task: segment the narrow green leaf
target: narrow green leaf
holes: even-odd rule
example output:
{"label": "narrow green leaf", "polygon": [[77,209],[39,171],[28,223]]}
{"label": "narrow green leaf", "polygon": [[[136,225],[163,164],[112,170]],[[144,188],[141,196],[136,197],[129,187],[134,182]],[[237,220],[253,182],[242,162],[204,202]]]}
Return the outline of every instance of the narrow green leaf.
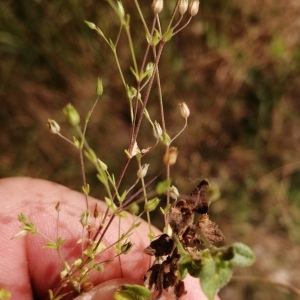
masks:
{"label": "narrow green leaf", "polygon": [[139,75],[130,65],[130,70],[134,76],[137,82],[138,82],[142,80],[142,77],[141,79]]}
{"label": "narrow green leaf", "polygon": [[56,243],[58,247],[60,246],[68,240],[65,239],[60,238],[62,237],[58,237]]}
{"label": "narrow green leaf", "polygon": [[106,172],[102,169],[100,169],[98,174],[97,175],[98,180],[105,185],[108,183],[108,178]]}
{"label": "narrow green leaf", "polygon": [[84,153],[87,158],[93,163],[96,163],[97,161],[97,157],[95,153],[92,149],[89,149],[89,151],[85,150]]}
{"label": "narrow green leaf", "polygon": [[160,207],[160,210],[164,216],[167,212],[168,212],[171,207],[171,204],[169,204],[164,208]]}
{"label": "narrow green leaf", "polygon": [[119,202],[123,202],[125,199],[127,195],[127,191],[125,189],[121,196],[118,197]]}
{"label": "narrow green leaf", "polygon": [[106,197],[105,196],[105,201],[109,209],[113,212],[115,212],[117,208],[116,206],[110,198]]}
{"label": "narrow green leaf", "polygon": [[57,249],[57,244],[52,242],[49,242],[49,243],[43,246],[43,248],[50,249]]}
{"label": "narrow green leaf", "polygon": [[90,191],[90,186],[91,185],[87,184],[83,186],[82,185],[82,190],[85,195],[89,195]]}

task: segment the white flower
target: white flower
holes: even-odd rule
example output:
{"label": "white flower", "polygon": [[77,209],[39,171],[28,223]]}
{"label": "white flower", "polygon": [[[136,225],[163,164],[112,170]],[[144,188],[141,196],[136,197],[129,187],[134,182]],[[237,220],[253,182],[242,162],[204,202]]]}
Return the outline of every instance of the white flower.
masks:
{"label": "white flower", "polygon": [[132,149],[131,153],[131,157],[137,156],[136,155],[141,153],[141,152],[137,144],[137,142],[135,142]]}
{"label": "white flower", "polygon": [[137,174],[138,178],[142,178],[146,176],[148,170],[149,164],[145,164],[138,170]]}
{"label": "white flower", "polygon": [[58,123],[54,120],[50,119],[48,119],[48,124],[47,124],[49,128],[51,133],[56,134],[58,134],[60,131],[60,127]]}
{"label": "white flower", "polygon": [[173,185],[169,188],[170,197],[175,200],[179,197],[179,192],[177,188]]}
{"label": "white flower", "polygon": [[156,121],[154,121],[153,133],[155,138],[158,139],[162,136],[163,132],[161,127],[159,123]]}

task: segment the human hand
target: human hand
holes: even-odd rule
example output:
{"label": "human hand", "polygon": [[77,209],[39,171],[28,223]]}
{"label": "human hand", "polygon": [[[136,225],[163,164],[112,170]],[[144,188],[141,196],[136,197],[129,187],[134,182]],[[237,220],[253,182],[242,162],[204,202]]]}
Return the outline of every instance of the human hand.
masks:
{"label": "human hand", "polygon": [[[11,239],[20,229],[20,224],[17,220],[18,213],[24,213],[35,226],[47,236],[55,240],[57,232],[57,212],[54,206],[60,201],[61,207],[59,229],[59,236],[67,239],[62,251],[66,261],[74,261],[80,254],[81,249],[77,242],[81,235],[82,227],[79,221],[80,216],[85,209],[85,201],[82,194],[71,190],[63,186],[43,180],[28,178],[8,178],[0,180],[0,203],[1,207],[0,218],[1,233],[0,238],[0,287],[4,288],[10,292],[13,300],[43,299],[47,298],[48,290],[53,288],[59,281],[59,276],[62,266],[57,254],[53,249],[45,249],[41,248],[47,243],[40,236],[29,234],[22,238]],[[134,243],[133,249],[126,255],[122,256],[123,279],[122,278],[118,259],[116,259],[105,268],[104,272],[91,275],[90,281],[99,289],[90,297],[86,294],[77,298],[82,300],[97,299],[112,299],[112,294],[119,285],[126,283],[142,283],[141,279],[149,267],[149,256],[143,253],[143,249],[149,245],[148,232],[148,224],[143,222],[137,227],[129,239]],[[199,279],[189,277],[184,280],[188,293],[180,299],[198,300],[207,299],[199,287]],[[107,232],[105,242],[109,244],[117,240],[118,234],[118,222],[113,222]],[[123,229],[129,226],[131,220],[123,218],[122,225]],[[99,210],[105,210],[106,206],[102,201],[97,201]],[[90,198],[90,203],[94,208],[95,199]],[[160,233],[157,229],[155,232],[158,236]],[[171,297],[165,294],[166,297]]]}

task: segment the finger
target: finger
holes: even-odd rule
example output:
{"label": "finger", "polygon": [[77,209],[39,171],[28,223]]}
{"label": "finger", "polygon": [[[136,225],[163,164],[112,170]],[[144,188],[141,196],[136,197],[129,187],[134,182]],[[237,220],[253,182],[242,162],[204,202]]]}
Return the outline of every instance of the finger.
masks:
{"label": "finger", "polygon": [[[0,181],[0,189],[2,209],[1,220],[3,232],[0,245],[1,253],[6,253],[5,257],[0,257],[0,282],[12,292],[16,300],[21,294],[23,299],[31,299],[31,297],[44,298],[49,288],[53,288],[58,281],[62,265],[55,250],[41,248],[47,241],[36,235],[28,235],[24,238],[10,240],[12,236],[20,230],[16,215],[23,212],[28,218],[40,231],[52,240],[56,240],[57,225],[56,227],[57,213],[55,206],[59,200],[61,204],[61,211],[59,229],[59,236],[68,240],[62,248],[64,257],[70,263],[80,255],[81,247],[77,242],[81,237],[82,228],[79,220],[82,213],[85,209],[85,201],[83,195],[56,184],[41,180],[27,178],[7,179]],[[137,278],[142,278],[148,267],[149,258],[141,250],[147,246],[148,240],[148,227],[143,221],[131,237],[135,245],[130,255],[122,257],[123,276]],[[114,278],[122,276],[117,258],[100,274],[95,278],[95,284]],[[118,237],[118,222],[113,222],[106,235],[105,243],[108,245],[116,241]],[[126,229],[132,223],[132,218],[122,220],[122,228]],[[100,211],[105,209],[105,205],[100,201],[98,206]],[[107,253],[105,258],[110,258],[113,254]],[[91,199],[89,204],[94,205],[95,201]],[[30,283],[32,287],[30,291]]]}

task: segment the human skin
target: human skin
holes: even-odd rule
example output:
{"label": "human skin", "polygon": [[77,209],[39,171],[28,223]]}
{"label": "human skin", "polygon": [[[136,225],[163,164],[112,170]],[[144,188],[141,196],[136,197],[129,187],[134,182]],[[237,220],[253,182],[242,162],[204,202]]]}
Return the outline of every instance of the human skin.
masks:
{"label": "human skin", "polygon": [[[15,234],[19,232],[21,223],[17,221],[18,214],[22,213],[44,234],[53,240],[57,238],[57,212],[54,208],[59,201],[61,206],[58,236],[68,240],[62,247],[63,256],[70,263],[80,256],[81,246],[77,242],[81,237],[82,227],[79,221],[81,214],[86,208],[85,198],[82,194],[55,183],[43,180],[30,178],[8,178],[0,180],[0,288],[4,288],[10,292],[13,300],[46,299],[48,294],[48,289],[53,289],[59,280],[59,276],[62,266],[56,250],[41,248],[48,242],[38,235],[28,234],[23,237],[12,239]],[[122,256],[121,260],[123,272],[122,276],[118,259],[105,266],[104,272],[95,274],[91,273],[90,281],[101,289],[89,298],[87,294],[84,299],[112,299],[112,294],[119,285],[128,282],[142,283],[143,275],[149,267],[149,256],[143,253],[143,249],[149,245],[148,232],[148,225],[143,221],[140,226],[136,228],[130,238],[134,245],[133,249],[126,255]],[[180,298],[183,300],[206,300],[200,288],[198,279],[189,277],[184,280],[188,294]],[[105,237],[105,244],[108,245],[116,241],[118,234],[118,221],[112,223]],[[122,230],[128,228],[132,221],[131,215],[127,218],[122,219]],[[96,200],[89,197],[89,207],[94,210]],[[97,201],[99,211],[104,211],[106,207],[103,202]],[[108,251],[106,258],[112,255],[112,251]],[[160,235],[159,231],[155,229],[155,234]]]}

